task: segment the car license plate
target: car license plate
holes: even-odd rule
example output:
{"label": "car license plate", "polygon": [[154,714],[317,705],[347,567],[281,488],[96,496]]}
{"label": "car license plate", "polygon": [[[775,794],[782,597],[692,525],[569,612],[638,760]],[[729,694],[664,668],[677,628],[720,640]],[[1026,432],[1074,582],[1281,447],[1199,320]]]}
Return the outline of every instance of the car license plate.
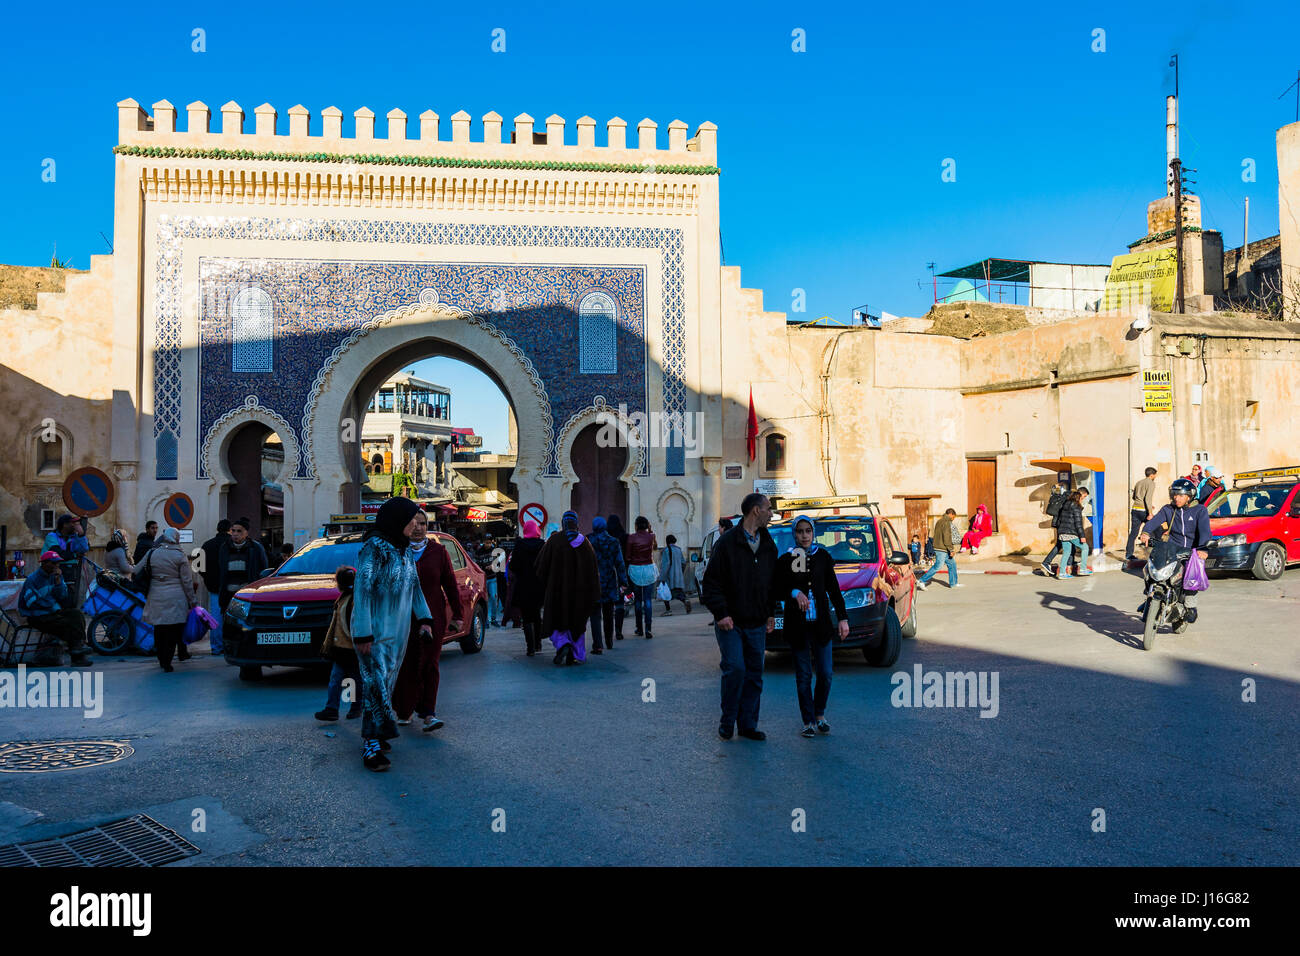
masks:
{"label": "car license plate", "polygon": [[281,632],[259,633],[257,639],[257,645],[277,645],[311,643],[311,631],[292,631],[290,632]]}

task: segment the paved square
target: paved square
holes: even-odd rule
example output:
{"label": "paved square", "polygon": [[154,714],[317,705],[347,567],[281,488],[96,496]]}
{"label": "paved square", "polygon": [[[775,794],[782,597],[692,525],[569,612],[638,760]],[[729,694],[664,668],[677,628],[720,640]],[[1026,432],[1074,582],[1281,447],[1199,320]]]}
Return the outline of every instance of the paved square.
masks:
{"label": "paved square", "polygon": [[[1164,636],[1150,654],[1139,647],[1139,580],[1128,573],[1107,573],[1065,583],[1038,577],[967,576],[958,591],[937,583],[920,597],[920,639],[906,642],[896,667],[872,669],[857,652],[839,652],[828,714],[831,736],[802,740],[791,666],[786,657],[768,655],[760,726],[770,735],[765,743],[717,739],[718,655],[705,610],[656,619],[653,642],[631,636],[584,667],[556,668],[548,655],[528,659],[521,631],[492,629],[482,655],[445,651],[439,709],[447,727],[427,736],[414,727],[395,743],[392,771],[376,775],[361,768],[357,721],[320,725],[310,715],[324,703],[323,678],[303,671],[271,671],[261,683],[243,683],[223,661],[199,656],[165,676],[150,659],[95,660],[106,676],[104,716],[87,720],[78,711],[18,710],[5,713],[0,738],[11,740],[128,739],[135,753],[110,765],[40,774],[4,774],[0,842],[36,838],[88,819],[114,818],[157,807],[180,829],[197,808],[214,824],[207,833],[183,832],[205,851],[193,863],[544,864],[1296,864],[1300,859],[1296,717],[1300,709],[1300,632],[1295,572],[1272,584],[1243,578],[1215,580],[1202,602],[1201,620],[1182,636]],[[928,671],[998,674],[997,717],[981,719],[978,709],[893,707],[894,674]],[[1242,701],[1246,678],[1255,681],[1255,703]],[[654,703],[643,702],[645,679],[654,680]],[[1105,832],[1093,832],[1097,808],[1105,813]]]}

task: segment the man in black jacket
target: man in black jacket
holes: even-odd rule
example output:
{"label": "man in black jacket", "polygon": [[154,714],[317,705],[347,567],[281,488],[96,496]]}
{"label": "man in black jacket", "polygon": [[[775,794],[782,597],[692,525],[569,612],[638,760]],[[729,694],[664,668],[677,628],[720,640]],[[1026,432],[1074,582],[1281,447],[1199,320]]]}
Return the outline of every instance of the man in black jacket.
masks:
{"label": "man in black jacket", "polygon": [[151,520],[146,523],[146,530],[138,534],[136,546],[133,555],[133,563],[138,564],[143,557],[154,545],[158,532],[158,526],[156,521]]}
{"label": "man in black jacket", "polygon": [[263,576],[268,566],[267,554],[261,544],[249,536],[249,518],[239,518],[231,523],[229,540],[223,543],[219,550],[219,604],[223,612],[237,591],[245,585]]}
{"label": "man in black jacket", "polygon": [[208,610],[217,621],[217,627],[210,629],[210,647],[212,655],[220,655],[223,650],[222,632],[223,616],[219,598],[221,573],[220,556],[221,547],[229,540],[230,521],[224,518],[218,521],[215,535],[201,545],[203,556],[203,566],[200,575],[208,595]]}
{"label": "man in black jacket", "polygon": [[774,629],[775,596],[772,587],[778,556],[776,546],[766,528],[772,513],[771,502],[762,494],[752,493],[742,501],[742,522],[718,538],[703,579],[702,600],[716,618],[715,633],[721,654],[721,721],[717,731],[722,740],[730,740],[737,722],[741,737],[763,741],[766,735],[757,729],[766,638]]}

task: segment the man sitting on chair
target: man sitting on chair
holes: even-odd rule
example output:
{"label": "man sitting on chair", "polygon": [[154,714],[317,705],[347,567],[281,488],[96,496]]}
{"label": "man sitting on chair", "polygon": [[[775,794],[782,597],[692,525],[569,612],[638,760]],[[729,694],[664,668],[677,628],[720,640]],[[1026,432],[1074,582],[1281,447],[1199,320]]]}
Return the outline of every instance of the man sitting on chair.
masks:
{"label": "man sitting on chair", "polygon": [[86,623],[82,612],[74,608],[66,608],[62,605],[68,598],[68,585],[63,579],[60,565],[61,555],[51,549],[40,555],[40,568],[25,580],[18,603],[18,611],[44,635],[33,662],[36,666],[58,666],[63,662],[59,641],[67,645],[73,666],[91,666],[92,662],[85,646]]}

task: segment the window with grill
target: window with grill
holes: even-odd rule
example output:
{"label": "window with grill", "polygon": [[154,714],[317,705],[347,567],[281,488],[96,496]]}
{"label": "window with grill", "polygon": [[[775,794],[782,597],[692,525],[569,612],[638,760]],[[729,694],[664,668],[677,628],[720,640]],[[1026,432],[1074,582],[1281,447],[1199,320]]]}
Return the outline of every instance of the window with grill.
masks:
{"label": "window with grill", "polygon": [[579,305],[579,372],[586,374],[617,374],[617,312],[615,303],[611,296],[602,292],[591,292],[582,299]]}
{"label": "window with grill", "polygon": [[234,298],[231,307],[232,327],[232,371],[260,373],[273,371],[273,323],[271,297],[262,289],[253,287],[240,290]]}

